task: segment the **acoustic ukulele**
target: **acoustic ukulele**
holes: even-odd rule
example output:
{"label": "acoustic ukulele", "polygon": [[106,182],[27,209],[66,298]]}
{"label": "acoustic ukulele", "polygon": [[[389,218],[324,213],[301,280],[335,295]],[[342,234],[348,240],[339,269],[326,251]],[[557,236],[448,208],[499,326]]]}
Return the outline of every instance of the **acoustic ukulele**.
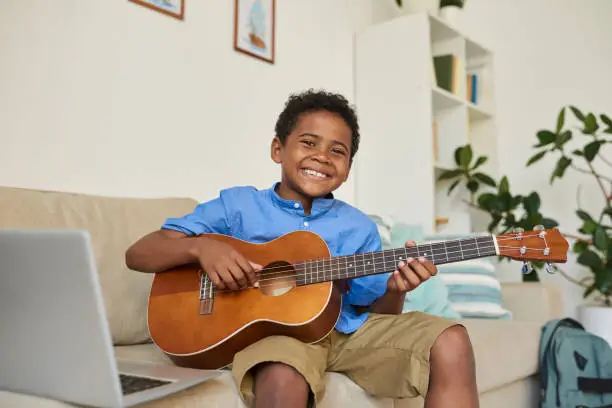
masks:
{"label": "acoustic ukulele", "polygon": [[200,235],[227,243],[243,254],[246,258],[263,266],[258,275],[259,286],[239,290],[217,289],[198,265],[188,265],[155,274],[148,303],[148,328],[154,344],[178,366],[205,369],[220,369],[232,364],[234,354],[262,338],[273,335],[291,336],[307,343],[314,343],[324,338],[336,325],[341,309],[341,291],[335,283],[363,276],[392,272],[400,261],[410,257],[425,257],[437,265],[498,255],[521,261],[543,261],[549,263],[564,263],[567,259],[568,244],[557,229],[539,230],[498,235],[484,234],[471,237],[353,255],[332,257],[324,240],[315,233],[304,231],[292,232],[263,244],[255,244],[223,235],[213,234]]}

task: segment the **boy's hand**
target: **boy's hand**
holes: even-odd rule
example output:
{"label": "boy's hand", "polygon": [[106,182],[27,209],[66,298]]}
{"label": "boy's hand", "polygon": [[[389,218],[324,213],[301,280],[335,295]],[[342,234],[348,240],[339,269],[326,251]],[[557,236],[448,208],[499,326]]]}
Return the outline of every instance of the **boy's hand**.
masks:
{"label": "boy's hand", "polygon": [[[414,289],[432,276],[436,275],[437,269],[435,265],[428,260],[422,257],[418,259],[407,258],[406,262],[401,261],[398,267],[390,276],[387,282],[387,292],[398,293],[405,293]],[[408,241],[404,246],[409,247],[416,245],[414,241]]]}
{"label": "boy's hand", "polygon": [[249,261],[241,254],[231,246],[225,243],[210,238],[200,237],[197,241],[194,251],[194,255],[198,258],[199,263],[216,287],[220,289],[230,289],[235,290],[252,286],[257,286],[257,280],[255,272],[260,270],[262,266]]}

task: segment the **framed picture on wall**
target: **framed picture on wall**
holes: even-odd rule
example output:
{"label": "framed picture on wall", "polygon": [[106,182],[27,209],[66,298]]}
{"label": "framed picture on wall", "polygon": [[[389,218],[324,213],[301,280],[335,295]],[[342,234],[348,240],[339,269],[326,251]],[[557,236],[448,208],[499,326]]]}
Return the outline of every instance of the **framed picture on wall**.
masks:
{"label": "framed picture on wall", "polygon": [[234,49],[238,51],[273,64],[275,60],[275,0],[235,0],[234,43]]}
{"label": "framed picture on wall", "polygon": [[185,0],[127,0],[140,5],[157,11],[164,14],[171,16],[180,20],[184,19],[184,5]]}

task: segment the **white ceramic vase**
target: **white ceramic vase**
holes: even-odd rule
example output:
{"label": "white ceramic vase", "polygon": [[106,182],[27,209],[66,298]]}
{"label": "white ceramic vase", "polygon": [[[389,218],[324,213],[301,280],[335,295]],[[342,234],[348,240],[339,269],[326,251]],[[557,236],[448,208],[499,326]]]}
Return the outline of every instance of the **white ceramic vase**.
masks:
{"label": "white ceramic vase", "polygon": [[440,9],[439,14],[440,18],[441,18],[447,22],[452,26],[458,28],[462,27],[463,9],[459,7],[455,6],[447,6]]}
{"label": "white ceramic vase", "polygon": [[589,305],[580,305],[578,308],[578,321],[582,323],[586,330],[605,339],[612,348],[612,307]]}
{"label": "white ceramic vase", "polygon": [[403,6],[398,8],[400,14],[410,14],[422,12],[427,12],[430,14],[437,16],[439,11],[440,0],[403,0]]}

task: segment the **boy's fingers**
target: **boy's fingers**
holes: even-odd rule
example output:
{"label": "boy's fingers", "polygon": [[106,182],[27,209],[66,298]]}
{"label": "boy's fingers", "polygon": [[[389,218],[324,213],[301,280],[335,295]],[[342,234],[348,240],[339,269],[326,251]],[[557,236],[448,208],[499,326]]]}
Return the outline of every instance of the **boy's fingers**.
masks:
{"label": "boy's fingers", "polygon": [[409,287],[414,288],[420,284],[420,280],[419,278],[413,270],[408,265],[403,262],[400,262],[400,264],[399,268],[402,273],[403,277],[407,282]]}
{"label": "boy's fingers", "polygon": [[429,279],[431,277],[431,273],[424,264],[420,262],[415,260],[410,265],[413,270],[418,276],[422,281]]}
{"label": "boy's fingers", "polygon": [[239,288],[237,283],[232,274],[227,267],[219,268],[218,272],[221,278],[225,284],[229,289],[236,290]]}
{"label": "boy's fingers", "polygon": [[211,281],[212,281],[216,288],[218,288],[222,290],[225,289],[225,285],[217,273],[213,271],[213,272],[208,274],[209,277]]}
{"label": "boy's fingers", "polygon": [[399,291],[404,292],[408,290],[409,288],[403,277],[401,272],[397,270],[393,272],[394,283],[395,285],[398,290]]}

